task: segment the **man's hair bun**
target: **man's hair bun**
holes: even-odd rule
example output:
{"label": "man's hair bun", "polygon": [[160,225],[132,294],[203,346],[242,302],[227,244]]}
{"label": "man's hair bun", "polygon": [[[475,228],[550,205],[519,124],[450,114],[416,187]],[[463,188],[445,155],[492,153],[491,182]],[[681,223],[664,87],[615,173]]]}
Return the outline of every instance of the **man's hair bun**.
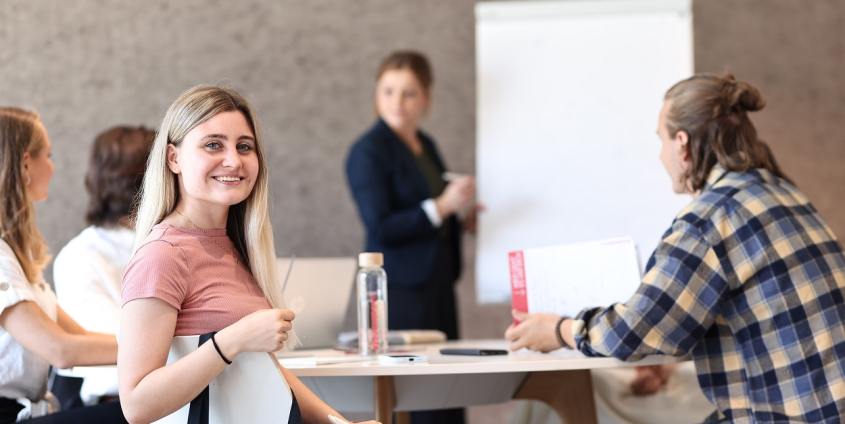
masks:
{"label": "man's hair bun", "polygon": [[757,88],[750,84],[744,81],[738,81],[730,74],[724,74],[722,79],[724,102],[727,109],[726,112],[734,113],[738,113],[742,111],[751,112],[761,110],[765,105],[765,101]]}

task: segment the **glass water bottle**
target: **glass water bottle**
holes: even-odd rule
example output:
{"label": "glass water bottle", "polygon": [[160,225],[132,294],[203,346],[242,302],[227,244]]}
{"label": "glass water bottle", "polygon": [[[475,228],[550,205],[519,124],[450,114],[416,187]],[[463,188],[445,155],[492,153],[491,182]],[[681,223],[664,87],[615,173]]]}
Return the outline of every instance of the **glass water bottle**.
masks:
{"label": "glass water bottle", "polygon": [[367,252],[359,254],[359,270],[357,276],[358,322],[358,329],[359,351],[362,356],[382,354],[387,353],[388,348],[387,331],[387,277],[383,267],[383,253],[377,253]]}

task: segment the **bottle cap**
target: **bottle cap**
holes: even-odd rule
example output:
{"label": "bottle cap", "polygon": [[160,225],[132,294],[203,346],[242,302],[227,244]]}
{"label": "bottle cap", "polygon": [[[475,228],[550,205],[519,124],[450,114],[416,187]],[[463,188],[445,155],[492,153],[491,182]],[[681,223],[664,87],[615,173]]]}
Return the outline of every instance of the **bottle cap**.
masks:
{"label": "bottle cap", "polygon": [[382,266],[384,261],[383,260],[383,254],[380,252],[365,252],[359,254],[358,261],[360,267],[373,266]]}

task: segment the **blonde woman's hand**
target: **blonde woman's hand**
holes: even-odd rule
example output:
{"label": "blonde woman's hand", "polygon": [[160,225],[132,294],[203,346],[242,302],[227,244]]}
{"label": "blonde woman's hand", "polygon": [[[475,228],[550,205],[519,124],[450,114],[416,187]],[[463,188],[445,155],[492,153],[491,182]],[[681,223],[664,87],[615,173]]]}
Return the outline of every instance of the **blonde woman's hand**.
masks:
{"label": "blonde woman's hand", "polygon": [[284,309],[265,309],[251,313],[233,324],[217,333],[215,339],[224,354],[230,360],[242,352],[274,352],[280,350],[288,338],[288,333],[292,328],[292,320],[296,317],[292,311]]}

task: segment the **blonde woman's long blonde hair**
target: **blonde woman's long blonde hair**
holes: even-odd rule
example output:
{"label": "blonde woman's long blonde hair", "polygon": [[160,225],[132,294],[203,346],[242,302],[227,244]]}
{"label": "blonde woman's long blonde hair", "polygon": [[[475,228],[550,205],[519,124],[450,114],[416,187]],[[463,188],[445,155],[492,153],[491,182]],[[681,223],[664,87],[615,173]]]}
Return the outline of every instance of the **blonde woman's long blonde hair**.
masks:
{"label": "blonde woman's long blonde hair", "polygon": [[51,259],[47,252],[47,244],[37,227],[34,206],[26,190],[29,179],[25,174],[23,165],[25,153],[33,157],[40,153],[45,144],[46,136],[37,113],[13,107],[0,107],[0,198],[2,202],[0,209],[0,237],[9,245],[16,256],[28,281],[33,284],[43,281],[42,271]]}
{"label": "blonde woman's long blonde hair", "polygon": [[[157,132],[149,158],[139,198],[139,205],[135,219],[135,250],[139,248],[154,226],[175,210],[179,200],[179,194],[177,176],[171,172],[166,163],[167,147],[170,143],[177,147],[191,130],[221,112],[239,111],[244,115],[255,135],[255,149],[259,163],[259,169],[255,185],[250,195],[241,203],[231,206],[228,213],[227,232],[235,247],[245,260],[248,267],[267,300],[275,308],[285,308],[285,303],[281,290],[277,270],[273,231],[269,215],[269,195],[267,166],[264,145],[255,111],[243,96],[234,90],[206,85],[201,85],[190,89],[180,95],[168,109]],[[299,342],[295,332],[291,331],[284,349],[290,349]]]}

